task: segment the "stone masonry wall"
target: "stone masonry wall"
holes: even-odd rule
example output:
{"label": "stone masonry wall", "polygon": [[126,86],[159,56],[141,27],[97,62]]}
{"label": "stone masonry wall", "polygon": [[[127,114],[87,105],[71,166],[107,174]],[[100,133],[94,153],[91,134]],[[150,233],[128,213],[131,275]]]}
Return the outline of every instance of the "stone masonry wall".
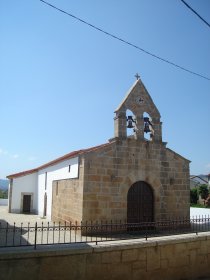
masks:
{"label": "stone masonry wall", "polygon": [[84,164],[81,159],[79,166],[79,179],[72,179],[56,181],[53,182],[52,206],[52,220],[58,222],[70,222],[81,221],[82,219],[83,192],[83,184]]}
{"label": "stone masonry wall", "polygon": [[210,279],[210,234],[200,234],[199,236],[193,235],[188,235],[180,237],[175,237],[159,238],[146,241],[140,240],[121,241],[113,243],[102,243],[98,245],[79,244],[65,247],[44,248],[40,247],[36,250],[25,249],[5,250],[0,250],[0,274],[2,280],[44,280],[48,279],[57,280],[93,280],[97,279],[112,280],[137,280],[141,279],[148,280],[185,280]]}
{"label": "stone masonry wall", "polygon": [[188,161],[172,151],[166,148],[164,143],[150,142],[142,141],[129,138],[125,140],[117,140],[111,143],[103,149],[85,154],[84,184],[83,203],[83,220],[126,220],[127,216],[127,193],[132,184],[138,181],[144,181],[152,186],[154,196],[154,206],[155,220],[170,218],[174,218],[178,216],[185,217],[189,217],[189,161]]}
{"label": "stone masonry wall", "polygon": [[162,213],[162,217],[170,217],[173,219],[179,217],[189,217],[190,213],[190,181],[189,162],[176,153],[170,150],[171,149],[166,149],[166,161],[163,160],[161,163],[161,173],[160,171],[162,185],[161,202],[163,204],[161,208]]}

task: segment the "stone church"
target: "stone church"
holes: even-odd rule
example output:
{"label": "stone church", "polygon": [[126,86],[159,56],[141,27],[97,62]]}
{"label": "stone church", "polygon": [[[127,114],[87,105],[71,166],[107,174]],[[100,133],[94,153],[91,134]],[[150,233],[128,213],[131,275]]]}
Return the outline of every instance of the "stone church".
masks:
{"label": "stone church", "polygon": [[141,80],[137,76],[137,79],[115,112],[114,125],[114,137],[104,144],[87,149],[72,152],[39,167],[7,176],[10,180],[9,197],[9,212],[23,213],[35,213],[56,221],[108,221],[112,220],[134,222],[155,221],[178,217],[189,217],[190,213],[189,161],[180,155],[166,147],[166,142],[162,142],[162,125],[159,112]]}
{"label": "stone church", "polygon": [[[58,221],[76,221],[125,220],[132,222],[154,221],[171,218],[180,217],[189,217],[190,206],[189,177],[189,165],[190,161],[166,147],[166,143],[162,141],[162,125],[159,112],[141,80],[138,77],[137,80],[130,89],[122,102],[115,111],[114,126],[114,138],[110,139],[109,143],[83,151],[79,156],[79,175],[78,179],[55,181],[53,183],[52,206],[52,219]],[[132,130],[133,134],[128,136],[128,130]],[[145,138],[149,133],[149,138]]]}

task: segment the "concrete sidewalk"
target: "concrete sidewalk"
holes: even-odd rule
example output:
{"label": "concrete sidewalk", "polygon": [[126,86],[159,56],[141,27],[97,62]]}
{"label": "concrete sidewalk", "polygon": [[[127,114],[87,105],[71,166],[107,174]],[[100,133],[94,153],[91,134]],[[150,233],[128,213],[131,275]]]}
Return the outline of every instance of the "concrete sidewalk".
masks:
{"label": "concrete sidewalk", "polygon": [[36,221],[38,225],[41,225],[42,223],[47,224],[49,221],[51,224],[50,220],[48,220],[39,216],[40,215],[26,214],[22,214],[8,213],[8,206],[2,206],[1,204],[0,209],[0,221],[3,226],[5,223],[9,223],[10,225],[14,225],[14,222],[16,226],[20,226],[21,224],[22,223],[25,227],[29,223],[34,226]]}
{"label": "concrete sidewalk", "polygon": [[[57,244],[61,243],[70,242],[71,238],[74,240],[76,239],[80,240],[80,235],[73,230],[71,232],[65,229],[64,227],[60,229],[58,225],[46,219],[44,219],[38,215],[26,214],[22,214],[8,213],[8,206],[0,206],[0,248],[6,247],[25,246],[31,245],[35,244],[35,234],[36,236],[36,244]],[[37,229],[34,228],[37,221]]]}

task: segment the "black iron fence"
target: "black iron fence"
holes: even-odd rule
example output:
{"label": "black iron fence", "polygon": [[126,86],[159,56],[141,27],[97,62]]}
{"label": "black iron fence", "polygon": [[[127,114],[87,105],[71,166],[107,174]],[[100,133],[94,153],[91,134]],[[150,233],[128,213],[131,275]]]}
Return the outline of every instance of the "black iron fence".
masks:
{"label": "black iron fence", "polygon": [[22,223],[18,227],[14,222],[13,226],[7,223],[0,223],[0,247],[10,247],[33,246],[36,250],[37,246],[46,245],[81,243],[89,243],[94,242],[94,243],[117,240],[134,239],[138,238],[147,239],[152,237],[161,236],[180,234],[205,232],[210,231],[210,216],[202,216],[200,217],[195,217],[190,219],[182,218],[178,218],[174,220],[169,220],[154,222],[130,223],[119,221],[115,221],[88,222],[56,224],[57,223],[44,223],[31,225],[29,222],[26,226]]}

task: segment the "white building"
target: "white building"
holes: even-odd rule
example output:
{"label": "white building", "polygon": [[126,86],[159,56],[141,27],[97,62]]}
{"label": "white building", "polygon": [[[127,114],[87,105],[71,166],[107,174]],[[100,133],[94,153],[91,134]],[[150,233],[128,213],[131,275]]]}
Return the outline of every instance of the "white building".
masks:
{"label": "white building", "polygon": [[37,214],[41,216],[45,216],[50,219],[51,217],[52,195],[52,182],[56,180],[71,179],[78,178],[78,174],[79,154],[87,150],[82,150],[73,152],[41,166],[37,168],[14,174],[7,176],[10,181],[9,190],[9,212],[16,213],[32,213]]}

